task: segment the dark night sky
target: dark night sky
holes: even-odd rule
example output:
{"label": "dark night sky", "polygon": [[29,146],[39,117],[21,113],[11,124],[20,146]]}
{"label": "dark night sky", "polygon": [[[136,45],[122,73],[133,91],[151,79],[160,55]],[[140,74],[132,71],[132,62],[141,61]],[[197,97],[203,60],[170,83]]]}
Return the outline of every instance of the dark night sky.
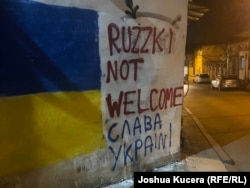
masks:
{"label": "dark night sky", "polygon": [[200,20],[195,22],[191,21],[188,25],[187,36],[187,45],[189,49],[194,45],[196,46],[200,44],[213,44],[218,43],[229,42],[235,40],[235,35],[246,31],[250,31],[250,0],[193,0],[194,3],[198,5],[204,6],[210,9],[204,16],[200,18]]}

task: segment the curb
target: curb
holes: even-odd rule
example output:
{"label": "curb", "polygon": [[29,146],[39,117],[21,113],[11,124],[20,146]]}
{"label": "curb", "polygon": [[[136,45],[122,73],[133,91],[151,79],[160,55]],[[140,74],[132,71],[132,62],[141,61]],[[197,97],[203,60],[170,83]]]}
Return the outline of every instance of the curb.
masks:
{"label": "curb", "polygon": [[219,145],[214,139],[207,131],[197,117],[186,107],[184,107],[187,112],[192,118],[195,122],[197,126],[208,141],[212,146],[216,153],[227,169],[229,171],[238,171],[238,169],[233,165],[235,164],[234,162],[228,154],[224,151],[222,147],[219,146]]}

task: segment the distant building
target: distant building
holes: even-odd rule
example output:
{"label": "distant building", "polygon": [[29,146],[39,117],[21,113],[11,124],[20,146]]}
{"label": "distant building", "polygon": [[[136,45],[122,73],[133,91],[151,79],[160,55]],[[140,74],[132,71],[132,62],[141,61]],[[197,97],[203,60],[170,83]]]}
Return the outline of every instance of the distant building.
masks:
{"label": "distant building", "polygon": [[189,76],[191,77],[199,73],[208,73],[212,79],[219,74],[234,74],[238,76],[241,82],[243,88],[247,88],[250,87],[250,60],[249,62],[250,44],[249,46],[250,40],[247,38],[225,44],[204,45],[198,49],[194,51],[194,53],[186,55],[186,67],[188,67]]}

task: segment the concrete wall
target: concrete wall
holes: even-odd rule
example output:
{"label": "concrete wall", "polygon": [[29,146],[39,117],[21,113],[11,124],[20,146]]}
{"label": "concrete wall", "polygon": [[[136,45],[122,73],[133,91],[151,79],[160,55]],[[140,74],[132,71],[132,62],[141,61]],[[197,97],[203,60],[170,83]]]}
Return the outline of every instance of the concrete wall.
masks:
{"label": "concrete wall", "polygon": [[91,1],[73,0],[2,0],[0,8],[1,39],[0,90],[0,187],[54,187],[97,187],[124,179],[132,176],[134,171],[145,171],[169,163],[180,153],[180,141],[181,119],[183,96],[183,73],[187,20],[187,0],[163,0],[149,1],[141,0],[133,1],[133,6],[129,6],[125,1],[95,0]]}

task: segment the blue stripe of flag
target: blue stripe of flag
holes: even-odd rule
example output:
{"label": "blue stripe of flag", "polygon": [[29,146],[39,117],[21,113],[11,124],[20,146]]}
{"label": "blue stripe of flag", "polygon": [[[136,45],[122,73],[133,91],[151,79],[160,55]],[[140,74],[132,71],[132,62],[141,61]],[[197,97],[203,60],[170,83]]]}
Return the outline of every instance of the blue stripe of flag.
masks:
{"label": "blue stripe of flag", "polygon": [[101,76],[98,37],[98,13],[92,10],[71,7],[53,6],[35,2],[28,0],[1,0],[0,9],[0,95],[5,96],[9,96],[40,93],[41,92],[71,91],[100,90],[100,74]]}

